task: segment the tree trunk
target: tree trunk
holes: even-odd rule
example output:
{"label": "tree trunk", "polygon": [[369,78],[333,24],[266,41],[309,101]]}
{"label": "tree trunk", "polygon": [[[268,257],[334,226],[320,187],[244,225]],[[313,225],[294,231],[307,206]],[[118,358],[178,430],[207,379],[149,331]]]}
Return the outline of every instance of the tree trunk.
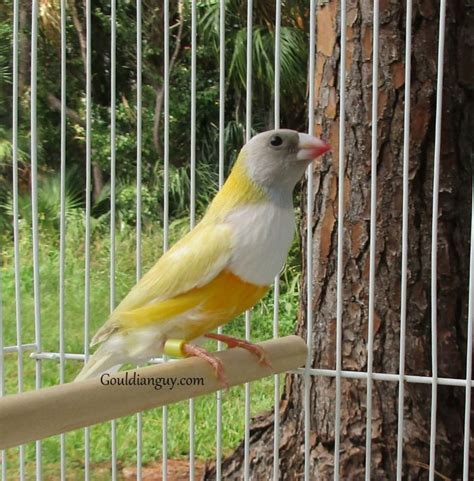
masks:
{"label": "tree trunk", "polygon": [[72,0],[70,4],[70,8],[73,22],[78,38],[83,66],[84,70],[84,76],[87,76],[86,69],[87,59],[86,57],[87,53],[86,36],[82,22],[79,16],[76,4],[76,0]]}
{"label": "tree trunk", "polygon": [[[474,11],[472,1],[449,1],[447,10],[438,240],[438,376],[443,377],[464,377],[465,369],[471,178],[474,123],[473,77]],[[394,0],[380,0],[380,48],[379,71],[377,221],[374,333],[374,372],[398,373],[399,358],[404,84],[405,6]],[[372,1],[347,1],[346,151],[343,280],[343,370],[367,371],[367,361],[370,193],[372,46]],[[430,320],[431,228],[439,4],[433,0],[415,0],[413,14],[410,148],[408,294],[406,346],[406,374],[431,376]],[[313,300],[313,367],[335,369],[336,297],[340,52],[340,1],[332,0],[322,4],[317,13],[316,104],[316,133],[322,133],[332,144],[332,168],[315,167],[313,213]],[[431,385],[407,383],[405,392],[403,469],[405,480],[428,479]],[[366,381],[342,379],[340,479],[363,479],[365,471]],[[398,383],[375,381],[373,387],[371,480],[395,480],[396,462]],[[333,480],[335,389],[335,378],[314,377],[311,389],[311,479]],[[436,470],[450,480],[462,477],[462,445],[465,395],[463,388],[438,386]],[[301,480],[304,466],[304,428],[303,377],[288,374],[281,406],[280,480]],[[272,469],[273,426],[271,413],[254,421],[251,431],[250,471],[252,480],[268,480]],[[224,461],[223,480],[242,480],[243,445]],[[297,333],[306,338],[306,265],[303,259],[302,296]],[[209,468],[205,479],[215,479],[215,469]],[[303,253],[306,226],[302,222]],[[301,206],[306,219],[306,201]]]}
{"label": "tree trunk", "polygon": [[[155,106],[153,126],[152,137],[155,150],[161,157],[162,154],[162,145],[159,136],[162,110],[164,99],[164,84],[156,86],[155,102]],[[184,25],[183,9],[183,5],[182,1],[178,1],[177,7],[178,17],[178,30],[176,36],[174,49],[168,67],[170,76],[180,51]]]}
{"label": "tree trunk", "polygon": [[22,2],[19,14],[19,55],[18,88],[19,96],[22,97],[29,83],[28,75],[30,74],[30,43],[31,21],[31,2]]}

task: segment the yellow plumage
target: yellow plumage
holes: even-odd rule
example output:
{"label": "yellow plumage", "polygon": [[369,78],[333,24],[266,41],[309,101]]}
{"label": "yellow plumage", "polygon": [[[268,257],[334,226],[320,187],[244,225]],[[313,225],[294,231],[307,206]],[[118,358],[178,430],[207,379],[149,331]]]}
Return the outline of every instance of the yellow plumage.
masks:
{"label": "yellow plumage", "polygon": [[164,322],[196,307],[200,310],[196,320],[190,319],[183,326],[179,326],[169,333],[170,338],[179,338],[187,341],[199,337],[225,323],[251,307],[268,291],[268,286],[261,286],[245,282],[237,276],[228,271],[223,271],[211,281],[202,287],[195,288],[173,298],[120,314],[124,325],[128,329],[138,328],[157,323]]}
{"label": "yellow plumage", "polygon": [[[206,334],[253,306],[265,293],[284,263],[294,232],[294,215],[291,192],[311,160],[327,150],[328,146],[319,139],[289,130],[279,130],[256,135],[242,150],[228,179],[212,202],[200,223],[160,258],[121,302],[93,338],[92,344],[102,343],[76,379],[88,378],[127,362],[144,362],[151,357],[162,353],[167,340],[174,339],[189,341]],[[212,361],[212,356],[201,351],[200,355]],[[188,347],[187,354],[199,352]],[[249,345],[238,341],[243,345],[255,352]]]}

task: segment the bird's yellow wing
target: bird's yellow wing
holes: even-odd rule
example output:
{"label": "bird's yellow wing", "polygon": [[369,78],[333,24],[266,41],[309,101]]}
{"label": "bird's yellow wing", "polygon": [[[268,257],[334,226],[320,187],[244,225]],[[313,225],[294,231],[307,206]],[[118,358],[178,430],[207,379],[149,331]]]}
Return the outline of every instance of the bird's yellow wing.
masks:
{"label": "bird's yellow wing", "polygon": [[[92,341],[92,345],[105,340],[113,332],[122,326],[134,311],[143,310],[147,306],[155,305],[184,293],[194,288],[200,287],[211,281],[227,266],[231,256],[232,248],[232,232],[230,226],[209,222],[199,224],[160,258],[157,262],[132,289],[112,313],[109,319],[96,334]],[[128,314],[121,320],[121,312]]]}

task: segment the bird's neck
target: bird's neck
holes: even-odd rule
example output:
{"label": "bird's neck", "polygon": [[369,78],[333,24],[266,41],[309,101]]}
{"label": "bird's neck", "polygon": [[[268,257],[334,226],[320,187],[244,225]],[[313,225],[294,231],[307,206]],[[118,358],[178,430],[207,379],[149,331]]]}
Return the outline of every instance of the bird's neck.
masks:
{"label": "bird's neck", "polygon": [[245,154],[241,152],[229,176],[221,189],[214,198],[205,216],[214,218],[224,216],[230,211],[236,207],[244,205],[254,204],[269,201],[270,197],[263,187],[256,184],[248,175],[245,165]]}

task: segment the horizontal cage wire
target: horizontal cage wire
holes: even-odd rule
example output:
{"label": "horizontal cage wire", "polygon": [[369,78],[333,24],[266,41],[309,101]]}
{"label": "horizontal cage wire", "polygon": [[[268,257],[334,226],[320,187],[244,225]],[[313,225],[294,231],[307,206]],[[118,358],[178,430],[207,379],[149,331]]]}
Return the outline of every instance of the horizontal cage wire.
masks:
{"label": "horizontal cage wire", "polygon": [[[305,366],[239,386],[1,451],[1,479],[145,479],[154,474],[165,480],[282,479],[469,479],[473,469],[471,447],[472,334],[474,291],[474,190],[467,184],[469,137],[461,100],[469,89],[448,54],[470,20],[467,1],[456,11],[445,0],[429,1],[430,14],[411,0],[399,5],[364,0],[358,6],[344,0],[239,2],[186,0],[155,2],[57,2],[7,0],[0,10],[0,211],[2,267],[0,273],[0,398],[71,382],[92,354],[91,338],[132,287],[173,244],[196,226],[215,194],[223,185],[242,146],[260,131],[289,128],[328,139],[333,148],[326,160],[310,164],[294,198],[300,227],[286,263],[261,303],[216,331],[253,342],[295,334],[305,339],[308,350]],[[148,365],[175,365],[165,354],[149,359]],[[459,145],[454,145],[452,130],[461,129]],[[220,339],[209,348],[225,349]]]}

